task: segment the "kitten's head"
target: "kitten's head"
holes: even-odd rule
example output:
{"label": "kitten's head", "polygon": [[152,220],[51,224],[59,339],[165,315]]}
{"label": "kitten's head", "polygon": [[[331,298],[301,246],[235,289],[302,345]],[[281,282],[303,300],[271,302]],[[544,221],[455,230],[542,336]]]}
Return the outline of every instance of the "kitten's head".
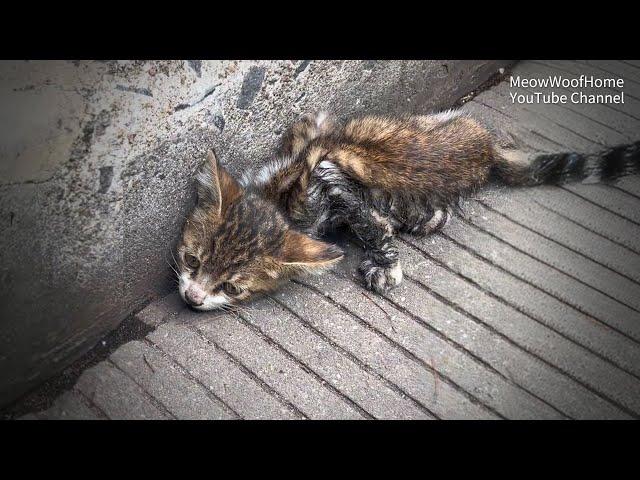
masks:
{"label": "kitten's head", "polygon": [[280,282],[304,271],[312,271],[332,265],[342,258],[342,250],[332,245],[318,241],[293,229],[280,212],[270,203],[251,191],[246,191],[224,168],[210,150],[207,160],[197,175],[198,202],[185,223],[177,251],[178,255],[179,291],[184,301],[197,310],[210,310],[227,306],[246,300],[255,294],[274,290]]}

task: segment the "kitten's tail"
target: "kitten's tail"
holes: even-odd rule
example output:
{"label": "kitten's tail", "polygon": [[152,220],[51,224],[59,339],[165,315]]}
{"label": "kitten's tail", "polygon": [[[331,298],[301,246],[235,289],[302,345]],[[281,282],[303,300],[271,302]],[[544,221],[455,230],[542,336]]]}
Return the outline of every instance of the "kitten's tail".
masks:
{"label": "kitten's tail", "polygon": [[640,173],[640,141],[630,144],[617,146],[592,154],[584,154],[573,152],[567,152],[552,154],[539,154],[534,156],[532,160],[523,163],[525,155],[518,151],[500,150],[495,168],[497,176],[507,185],[518,186],[555,185],[570,183],[604,183],[613,181],[623,176]]}

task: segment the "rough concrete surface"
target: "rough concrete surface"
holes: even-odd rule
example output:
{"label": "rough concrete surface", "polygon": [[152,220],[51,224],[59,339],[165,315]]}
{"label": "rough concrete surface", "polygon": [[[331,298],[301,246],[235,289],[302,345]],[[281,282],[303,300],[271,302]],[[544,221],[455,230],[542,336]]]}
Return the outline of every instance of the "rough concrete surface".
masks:
{"label": "rough concrete surface", "polygon": [[283,130],[299,114],[325,107],[342,117],[361,112],[420,112],[449,106],[510,61],[186,61],[8,61],[0,63],[0,217],[3,223],[0,238],[0,405],[6,404],[61,369],[90,348],[102,336],[129,315],[171,288],[167,264],[180,226],[193,201],[192,177],[208,146],[213,146],[234,174],[265,161]]}
{"label": "rough concrete surface", "polygon": [[[85,418],[454,419],[627,419],[640,417],[640,236],[637,232],[640,203],[640,175],[609,185],[584,185],[522,189],[493,188],[479,193],[463,204],[463,212],[439,233],[423,239],[402,235],[399,246],[405,282],[383,297],[366,291],[354,275],[361,251],[345,243],[346,257],[340,265],[325,274],[299,278],[271,296],[248,304],[234,314],[222,312],[197,313],[185,307],[175,292],[150,304],[134,317],[152,331],[118,348],[104,361],[82,373],[76,384],[43,412],[32,412],[22,418]],[[543,151],[597,151],[605,145],[638,140],[640,112],[633,100],[623,105],[566,105],[557,108],[512,104],[508,82],[502,82],[470,99],[462,108],[485,123],[508,132],[523,145]],[[517,63],[512,73],[537,77],[553,72],[602,72],[625,79],[625,94],[639,94],[640,62],[535,62]]]}

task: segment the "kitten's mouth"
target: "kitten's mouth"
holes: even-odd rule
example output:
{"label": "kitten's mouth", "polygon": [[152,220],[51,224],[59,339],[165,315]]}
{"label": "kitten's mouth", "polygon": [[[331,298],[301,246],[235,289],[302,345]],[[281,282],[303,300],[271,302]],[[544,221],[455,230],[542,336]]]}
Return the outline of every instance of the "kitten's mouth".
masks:
{"label": "kitten's mouth", "polygon": [[190,309],[203,312],[204,311],[214,311],[219,310],[221,311],[231,307],[231,304],[227,303],[223,304],[211,305],[204,305],[206,304],[199,305],[195,305],[191,304],[188,302],[186,302],[188,305]]}
{"label": "kitten's mouth", "polygon": [[182,300],[192,309],[198,311],[209,311],[223,309],[233,306],[228,302],[226,298],[221,295],[209,295],[200,302],[196,302],[189,298],[189,296],[181,293]]}
{"label": "kitten's mouth", "polygon": [[184,276],[181,276],[178,289],[181,297],[186,304],[192,309],[198,311],[209,311],[223,309],[231,305],[228,298],[222,293],[213,295],[206,292],[194,282],[184,278]]}

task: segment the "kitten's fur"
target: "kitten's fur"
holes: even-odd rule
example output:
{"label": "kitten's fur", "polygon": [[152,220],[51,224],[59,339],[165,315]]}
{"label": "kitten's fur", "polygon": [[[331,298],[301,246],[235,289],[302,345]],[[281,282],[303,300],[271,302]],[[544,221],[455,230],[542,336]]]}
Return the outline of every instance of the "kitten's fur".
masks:
{"label": "kitten's fur", "polygon": [[534,155],[503,142],[476,121],[457,111],[448,111],[433,115],[398,117],[368,116],[351,120],[342,128],[325,113],[305,116],[290,127],[284,135],[274,161],[253,174],[245,174],[239,183],[229,175],[211,152],[198,177],[198,203],[185,225],[178,250],[181,296],[194,308],[205,310],[231,305],[258,293],[272,291],[282,281],[302,272],[319,270],[342,259],[341,249],[321,241],[322,236],[339,226],[347,226],[365,248],[364,258],[359,269],[367,288],[381,293],[401,282],[402,274],[394,239],[397,232],[425,235],[444,227],[458,201],[494,179],[512,186],[604,181],[640,171],[640,142],[592,155],[569,153]]}

